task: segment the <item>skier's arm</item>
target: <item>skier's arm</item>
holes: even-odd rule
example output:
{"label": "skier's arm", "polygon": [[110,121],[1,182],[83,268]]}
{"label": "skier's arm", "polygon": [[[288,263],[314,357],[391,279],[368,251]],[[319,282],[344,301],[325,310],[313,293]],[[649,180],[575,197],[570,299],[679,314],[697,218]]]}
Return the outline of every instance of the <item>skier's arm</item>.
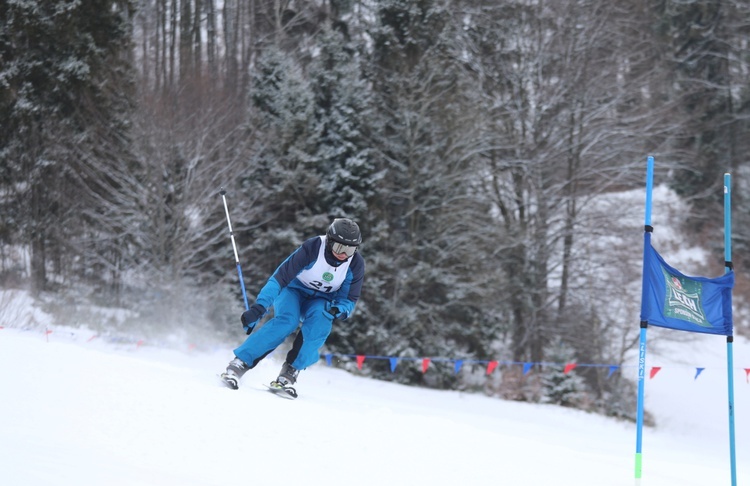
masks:
{"label": "skier's arm", "polygon": [[365,272],[365,264],[364,260],[359,253],[356,252],[349,267],[347,276],[341,287],[336,293],[332,306],[338,309],[338,313],[334,317],[342,320],[346,319],[353,314],[356,303],[360,296]]}
{"label": "skier's arm", "polygon": [[281,289],[285,287],[306,267],[315,261],[320,247],[321,240],[318,236],[307,240],[286,259],[278,267],[268,280],[259,293],[256,299],[257,303],[268,309],[279,294]]}

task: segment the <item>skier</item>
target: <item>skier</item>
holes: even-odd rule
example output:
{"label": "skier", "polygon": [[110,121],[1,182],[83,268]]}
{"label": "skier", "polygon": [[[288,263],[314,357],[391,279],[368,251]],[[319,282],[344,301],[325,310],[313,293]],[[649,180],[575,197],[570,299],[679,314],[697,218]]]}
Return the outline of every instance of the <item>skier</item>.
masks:
{"label": "skier", "polygon": [[[234,352],[235,357],[221,376],[225,384],[236,390],[240,379],[248,369],[253,368],[302,324],[276,380],[271,383],[271,388],[286,391],[292,398],[296,397],[296,392],[292,386],[296,381],[299,371],[312,365],[319,360],[319,350],[325,342],[331,330],[334,319],[345,320],[351,316],[361,291],[365,270],[364,258],[356,251],[362,240],[359,225],[350,219],[340,218],[334,220],[327,230],[326,234],[308,239],[280,264],[260,291],[255,302],[241,316],[242,327],[249,336]],[[253,329],[272,305],[274,309],[274,317],[252,334]]]}

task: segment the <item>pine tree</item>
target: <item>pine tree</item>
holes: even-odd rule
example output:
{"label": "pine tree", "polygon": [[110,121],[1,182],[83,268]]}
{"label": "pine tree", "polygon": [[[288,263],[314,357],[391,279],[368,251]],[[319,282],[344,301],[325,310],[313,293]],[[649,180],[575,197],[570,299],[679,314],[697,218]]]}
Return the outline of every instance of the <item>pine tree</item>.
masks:
{"label": "pine tree", "polygon": [[579,408],[584,405],[587,396],[585,383],[582,377],[573,370],[565,373],[565,365],[574,362],[575,358],[573,350],[561,340],[557,340],[551,347],[547,354],[551,364],[545,367],[543,371],[542,382],[543,391],[542,402],[563,406]]}
{"label": "pine tree", "polygon": [[360,63],[359,53],[354,45],[340,32],[327,28],[318,38],[319,51],[310,68],[310,86],[315,98],[315,122],[317,126],[316,132],[319,136],[313,155],[322,177],[321,184],[324,194],[323,209],[331,216],[348,216],[364,223],[368,213],[368,202],[376,195],[372,179],[375,171],[374,160],[375,155],[370,143],[372,129],[369,125],[373,112],[371,97]]}
{"label": "pine tree", "polygon": [[252,155],[241,170],[241,191],[251,197],[250,201],[241,201],[239,221],[245,221],[244,227],[239,227],[241,241],[251,242],[250,254],[264,256],[250,267],[249,271],[260,284],[289,253],[306,239],[319,233],[328,223],[324,209],[325,195],[321,189],[322,176],[314,154],[320,134],[315,119],[314,95],[301,65],[294,56],[277,48],[269,47],[259,59],[251,82],[248,130],[252,135]]}
{"label": "pine tree", "polygon": [[[660,19],[659,32],[670,49],[675,87],[685,122],[682,132],[674,144],[679,156],[686,159],[686,168],[676,171],[672,186],[682,197],[696,198],[696,214],[713,212],[721,199],[722,174],[732,169],[732,148],[731,133],[732,107],[729,65],[731,43],[728,39],[726,30],[729,2],[719,0],[707,2],[659,2],[655,10]],[[714,200],[714,205],[708,206],[704,203]]]}
{"label": "pine tree", "polygon": [[[89,194],[104,188],[88,186],[92,175],[78,162],[85,159],[99,161],[110,160],[127,151],[126,116],[130,105],[123,95],[129,88],[129,20],[133,6],[128,0],[41,1],[27,0],[18,2],[3,2],[0,11],[0,117],[4,126],[0,133],[0,166],[4,167],[3,180],[11,195],[4,210],[11,214],[17,242],[28,244],[31,252],[32,287],[39,292],[47,287],[49,269],[62,276],[75,267],[70,249],[78,247],[77,240],[86,234],[85,219],[79,218]],[[102,147],[102,140],[113,143]]]}
{"label": "pine tree", "polygon": [[[478,197],[477,182],[482,177],[475,166],[482,150],[477,145],[479,108],[468,94],[472,91],[471,76],[459,60],[461,29],[442,2],[391,0],[377,4],[378,23],[371,31],[374,46],[368,76],[372,81],[377,109],[378,129],[373,139],[378,152],[377,181],[381,196],[371,206],[378,225],[370,239],[367,284],[377,290],[366,304],[375,319],[368,331],[360,333],[351,345],[359,352],[403,356],[486,356],[502,321],[494,319],[498,308],[490,296],[496,268],[487,264],[486,255],[492,251],[492,223],[487,204]],[[397,377],[403,381],[445,385],[456,381],[453,369],[435,367],[432,372],[423,375],[419,369],[405,369]],[[382,373],[390,373],[384,365]]]}

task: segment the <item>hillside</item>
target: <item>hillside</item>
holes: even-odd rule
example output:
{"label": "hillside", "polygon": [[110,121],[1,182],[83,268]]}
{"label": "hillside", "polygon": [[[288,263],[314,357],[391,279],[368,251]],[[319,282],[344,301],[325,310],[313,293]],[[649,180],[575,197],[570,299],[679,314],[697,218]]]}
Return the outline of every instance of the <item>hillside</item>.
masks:
{"label": "hillside", "polygon": [[[217,385],[216,376],[231,355],[230,348],[201,353],[90,340],[90,336],[60,329],[48,335],[8,328],[0,330],[0,385],[4,391],[0,407],[0,464],[4,484],[39,486],[137,485],[142,486],[212,486],[238,484],[282,484],[291,481],[314,485],[377,485],[468,484],[612,486],[633,484],[635,425],[560,407],[527,404],[453,392],[421,389],[365,379],[319,364],[301,374],[296,401],[283,400],[264,391],[260,385],[274,377],[279,363],[272,357],[246,376],[242,388],[236,392]],[[648,405],[662,426],[646,429],[644,441],[644,485],[679,486],[729,484],[724,373],[710,367],[695,381],[690,370],[666,366],[647,386]],[[750,407],[750,387],[739,374],[736,379],[737,432],[740,485],[750,481],[750,421],[745,416]],[[741,345],[740,360],[750,367],[747,343]]]}

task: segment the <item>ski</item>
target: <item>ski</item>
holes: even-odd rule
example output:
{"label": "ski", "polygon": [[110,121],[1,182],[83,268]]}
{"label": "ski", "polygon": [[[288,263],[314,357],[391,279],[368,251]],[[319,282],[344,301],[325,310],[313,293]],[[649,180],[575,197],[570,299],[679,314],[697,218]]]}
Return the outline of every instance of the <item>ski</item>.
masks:
{"label": "ski", "polygon": [[[281,397],[289,399],[296,399],[298,395],[294,387],[289,386],[285,386],[276,381],[272,381],[270,384],[264,384],[267,390]],[[235,390],[239,388],[237,380],[226,373],[222,373],[216,376],[222,385],[230,389]]]}
{"label": "ski", "polygon": [[233,390],[237,390],[238,388],[238,383],[236,379],[226,374],[228,373],[221,373],[218,377],[221,383],[228,388],[232,389]]}
{"label": "ski", "polygon": [[269,391],[281,397],[289,399],[296,399],[298,396],[296,391],[293,387],[289,386],[285,386],[280,383],[276,381],[272,381],[269,385],[265,385]]}

